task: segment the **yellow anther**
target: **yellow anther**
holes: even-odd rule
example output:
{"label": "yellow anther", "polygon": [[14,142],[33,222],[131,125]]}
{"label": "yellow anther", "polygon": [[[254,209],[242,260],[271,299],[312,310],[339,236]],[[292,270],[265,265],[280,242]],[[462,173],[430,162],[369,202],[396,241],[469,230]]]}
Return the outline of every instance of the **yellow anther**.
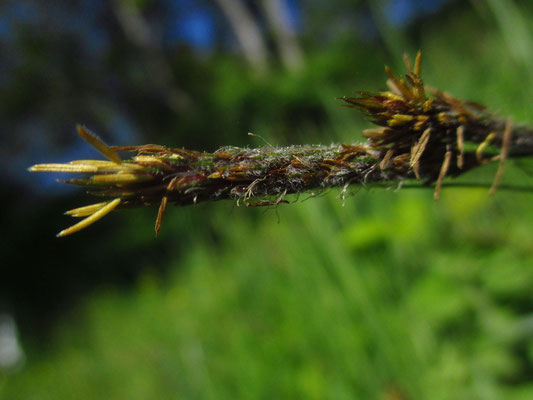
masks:
{"label": "yellow anther", "polygon": [[87,227],[100,219],[116,208],[120,203],[122,199],[118,198],[108,203],[103,207],[86,218],[74,225],[58,233],[56,237],[61,237],[69,235],[79,231]]}
{"label": "yellow anther", "polygon": [[388,125],[392,127],[397,126],[403,125],[413,120],[414,118],[413,116],[409,115],[400,114],[396,114],[388,121]]}

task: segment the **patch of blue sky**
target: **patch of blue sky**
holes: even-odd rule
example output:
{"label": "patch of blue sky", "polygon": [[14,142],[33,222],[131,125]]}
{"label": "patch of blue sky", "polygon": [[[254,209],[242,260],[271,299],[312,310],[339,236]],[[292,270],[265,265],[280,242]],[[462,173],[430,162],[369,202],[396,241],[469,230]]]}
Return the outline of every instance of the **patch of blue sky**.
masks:
{"label": "patch of blue sky", "polygon": [[385,16],[392,25],[400,27],[404,26],[410,23],[413,19],[424,15],[431,14],[436,12],[450,0],[389,0],[385,8]]}
{"label": "patch of blue sky", "polygon": [[215,40],[215,22],[213,17],[207,10],[197,9],[188,12],[179,19],[172,21],[167,30],[166,40],[169,44],[179,42],[185,42],[196,48],[203,50],[208,50],[213,47]]}
{"label": "patch of blue sky", "polygon": [[392,24],[396,26],[402,26],[406,24],[414,17],[415,11],[411,0],[391,0],[387,6],[385,14],[388,21]]}
{"label": "patch of blue sky", "polygon": [[[169,14],[167,18],[164,39],[166,45],[172,46],[178,43],[186,43],[197,49],[204,50],[210,50],[218,39],[216,33],[216,8],[208,7],[200,2],[192,0],[172,0],[168,2]],[[284,2],[291,27],[296,31],[300,30],[302,23],[302,18],[300,0],[284,0]]]}
{"label": "patch of blue sky", "polygon": [[302,21],[301,5],[299,0],[285,0],[285,5],[288,14],[289,22],[293,30],[297,32],[301,29]]}
{"label": "patch of blue sky", "polygon": [[170,46],[181,43],[186,43],[200,50],[209,50],[214,46],[216,38],[216,25],[215,17],[210,9],[203,5],[199,2],[190,0],[173,0],[168,3],[169,14],[167,18],[164,34],[164,39],[165,45]]}

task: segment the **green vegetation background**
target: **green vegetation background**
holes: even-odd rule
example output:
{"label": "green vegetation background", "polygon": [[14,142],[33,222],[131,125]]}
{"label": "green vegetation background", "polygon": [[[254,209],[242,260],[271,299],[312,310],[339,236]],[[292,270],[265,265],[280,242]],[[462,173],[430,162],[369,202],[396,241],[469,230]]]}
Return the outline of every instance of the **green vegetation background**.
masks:
{"label": "green vegetation background", "polygon": [[[486,187],[445,187],[439,202],[432,201],[432,189],[403,189],[357,188],[342,202],[337,190],[268,210],[237,207],[229,201],[168,210],[159,239],[153,235],[154,209],[115,213],[84,232],[59,244],[55,239],[35,238],[36,249],[57,262],[50,272],[54,276],[64,271],[78,276],[107,272],[127,276],[129,267],[136,272],[126,285],[116,285],[114,279],[101,281],[56,318],[43,337],[39,332],[21,331],[27,361],[17,370],[1,373],[0,397],[7,399],[160,399],[164,398],[215,399],[301,398],[309,399],[532,399],[533,391],[533,193],[501,190],[491,198]],[[415,34],[382,25],[383,45],[378,48],[341,37],[326,49],[308,45],[304,70],[296,74],[277,69],[260,78],[250,74],[236,57],[223,53],[179,67],[194,81],[189,84],[202,108],[161,133],[146,132],[147,141],[176,145],[202,142],[207,151],[226,144],[258,146],[262,141],[245,135],[250,129],[274,144],[348,142],[361,140],[360,130],[370,126],[357,112],[342,107],[335,97],[384,87],[384,63],[401,72],[401,52],[423,50],[423,75],[427,84],[481,103],[517,121],[533,123],[533,12],[526,2],[463,2],[447,12],[418,23]],[[76,194],[46,213],[45,226],[50,236],[69,222],[58,212],[86,201]],[[528,164],[513,162],[506,171],[504,183],[532,185]],[[489,165],[459,181],[489,183],[496,168]],[[187,129],[195,133],[195,140],[187,137]],[[24,228],[14,232],[22,238]]]}

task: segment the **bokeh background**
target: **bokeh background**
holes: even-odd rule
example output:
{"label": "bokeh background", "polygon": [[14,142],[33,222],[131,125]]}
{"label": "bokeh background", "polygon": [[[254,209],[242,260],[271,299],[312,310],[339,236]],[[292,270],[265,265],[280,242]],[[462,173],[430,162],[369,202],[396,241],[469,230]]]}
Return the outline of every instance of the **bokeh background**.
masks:
{"label": "bokeh background", "polygon": [[455,186],[445,187],[439,202],[432,201],[432,189],[354,188],[343,204],[338,190],[301,196],[299,202],[268,209],[246,208],[227,202],[168,209],[159,238],[154,235],[155,208],[117,212],[72,237],[55,239],[55,233],[72,223],[62,212],[92,201],[81,191],[55,183],[55,175],[27,173],[28,165],[101,157],[73,133],[76,122],[86,124],[112,145],[155,143],[212,151],[223,145],[261,146],[261,139],[246,134],[253,131],[275,145],[312,143],[357,142],[370,123],[335,98],[358,91],[385,89],[384,63],[402,73],[402,53],[422,50],[424,81],[464,99],[478,101],[518,122],[533,123],[533,2],[525,0],[328,0],[53,0],[3,0],[0,4],[0,227],[0,399],[251,399],[266,398],[333,399],[533,399],[533,192],[533,164],[525,160],[508,163],[503,183],[524,186],[487,195],[496,166],[488,165],[461,178]]}

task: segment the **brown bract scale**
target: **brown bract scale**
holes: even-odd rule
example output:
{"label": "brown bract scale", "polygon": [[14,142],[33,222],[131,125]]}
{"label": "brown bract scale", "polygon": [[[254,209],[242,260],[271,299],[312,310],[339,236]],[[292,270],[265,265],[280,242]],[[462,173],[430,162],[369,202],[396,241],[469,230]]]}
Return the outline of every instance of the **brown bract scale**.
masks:
{"label": "brown bract scale", "polygon": [[[155,205],[159,206],[155,229],[158,233],[167,204],[188,205],[206,201],[232,199],[248,206],[265,206],[286,203],[285,195],[333,187],[343,187],[343,194],[349,185],[401,182],[410,178],[422,180],[426,184],[436,182],[435,199],[439,196],[442,180],[448,175],[455,176],[486,162],[499,159],[500,165],[492,190],[494,191],[502,175],[505,159],[514,155],[533,154],[533,136],[530,130],[496,117],[477,104],[458,100],[450,95],[436,90],[429,90],[424,86],[421,76],[421,57],[419,52],[412,67],[406,56],[407,75],[400,79],[387,68],[389,90],[377,93],[359,92],[357,97],[342,97],[349,106],[362,110],[379,128],[364,131],[368,142],[325,146],[314,145],[280,147],[268,146],[254,149],[226,147],[212,153],[149,144],[141,146],[107,146],[86,128],[77,126],[78,134],[104,155],[108,160],[79,160],[64,164],[41,164],[31,167],[29,171],[67,172],[83,175],[63,182],[84,187],[90,194],[109,199],[98,203],[68,211],[68,215],[85,219],[61,232],[57,236],[69,235],[86,227],[115,209]],[[123,159],[118,153],[134,153],[127,159]],[[465,151],[469,143],[474,144],[474,150]]]}

